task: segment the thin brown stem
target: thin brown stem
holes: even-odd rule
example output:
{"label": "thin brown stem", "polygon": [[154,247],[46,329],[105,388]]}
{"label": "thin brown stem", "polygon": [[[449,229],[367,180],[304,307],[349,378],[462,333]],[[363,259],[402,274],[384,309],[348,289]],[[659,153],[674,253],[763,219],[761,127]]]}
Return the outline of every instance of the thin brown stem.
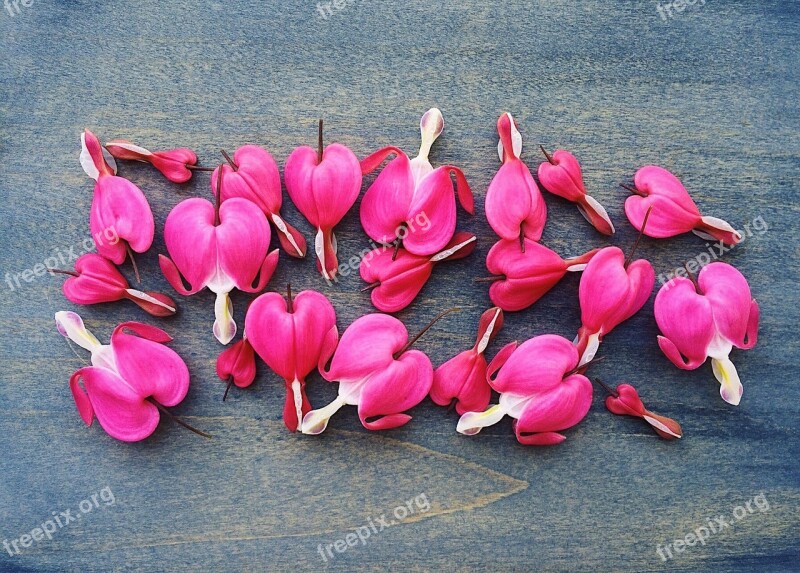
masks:
{"label": "thin brown stem", "polygon": [[222,400],[223,402],[227,400],[226,399],[228,395],[230,389],[233,384],[234,380],[233,376],[229,376],[228,379],[226,387]]}
{"label": "thin brown stem", "polygon": [[523,253],[525,253],[526,248],[525,246],[524,221],[520,223],[520,228],[519,241],[522,254]]}
{"label": "thin brown stem", "polygon": [[197,171],[202,171],[213,172],[215,168],[202,166],[186,164],[185,167],[190,170]]}
{"label": "thin brown stem", "polygon": [[324,149],[323,146],[323,119],[320,118],[318,122],[318,143],[317,154],[318,164],[321,163]]}
{"label": "thin brown stem", "polygon": [[399,250],[401,246],[401,239],[396,239],[396,240],[391,260],[395,261],[399,252]]}
{"label": "thin brown stem", "polygon": [[549,163],[554,165],[556,164],[552,157],[540,143],[540,148]]}
{"label": "thin brown stem", "polygon": [[402,348],[394,354],[394,358],[397,359],[424,335],[435,323],[448,314],[454,312],[459,312],[461,308],[451,308],[441,312],[433,319],[416,335]]}
{"label": "thin brown stem", "polygon": [[126,248],[129,259],[130,258],[134,273],[137,284],[140,284],[141,282],[140,276],[137,264],[134,256],[133,251],[128,243],[126,241]]}
{"label": "thin brown stem", "polygon": [[47,270],[52,273],[62,274],[69,275],[75,277],[80,277],[79,273],[72,271],[59,269],[51,268]]}
{"label": "thin brown stem", "polygon": [[621,183],[620,186],[621,187],[626,190],[637,195],[643,196],[647,195],[634,187],[626,184]]}
{"label": "thin brown stem", "polygon": [[594,364],[600,362],[605,359],[605,356],[600,356],[593,359],[587,362],[582,365],[577,366],[571,370],[564,374],[563,378],[570,376],[577,373],[583,373],[587,369],[589,365]]}
{"label": "thin brown stem", "polygon": [[685,262],[683,266],[686,271],[688,277],[691,281],[693,284],[695,289],[698,293],[700,292],[700,288],[696,278],[693,273],[689,270],[687,262],[686,264]]}
{"label": "thin brown stem", "polygon": [[360,290],[360,292],[365,292],[377,287],[380,286],[381,282],[380,281],[376,281],[376,282],[370,284]]}
{"label": "thin brown stem", "polygon": [[146,400],[155,405],[160,412],[166,415],[175,422],[192,432],[206,438],[213,438],[210,434],[204,432],[190,425],[172,413],[165,407],[149,396]]}
{"label": "thin brown stem", "polygon": [[594,382],[595,382],[601,386],[608,394],[616,398],[619,397],[619,396],[618,392],[609,386],[600,379],[595,377]]}
{"label": "thin brown stem", "polygon": [[291,289],[291,285],[287,283],[287,312],[291,314],[292,313],[294,313],[293,303],[293,299]]}
{"label": "thin brown stem", "polygon": [[483,277],[479,277],[474,279],[474,282],[494,282],[507,279],[506,278],[506,277],[502,275],[491,275],[493,276]]}
{"label": "thin brown stem", "polygon": [[625,261],[624,266],[626,269],[632,261],[634,255],[644,233],[648,219],[653,208],[652,204],[648,209],[643,220],[642,224],[641,229],[628,256]]}
{"label": "thin brown stem", "polygon": [[220,151],[227,162],[234,171],[238,171],[238,166],[223,148]]}
{"label": "thin brown stem", "polygon": [[215,199],[215,212],[214,225],[219,226],[221,221],[220,220],[220,209],[222,198],[222,193],[223,171],[221,164],[218,171],[217,180],[217,191]]}

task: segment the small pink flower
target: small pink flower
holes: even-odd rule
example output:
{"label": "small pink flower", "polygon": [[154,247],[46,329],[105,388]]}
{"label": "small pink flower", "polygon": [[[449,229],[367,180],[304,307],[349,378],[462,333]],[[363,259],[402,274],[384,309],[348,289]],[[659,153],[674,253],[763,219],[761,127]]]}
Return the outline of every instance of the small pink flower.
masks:
{"label": "small pink flower", "polygon": [[[235,288],[246,292],[257,293],[264,289],[275,269],[278,259],[278,250],[269,252],[270,228],[262,213],[254,203],[242,198],[232,198],[214,205],[202,198],[191,198],[181,202],[173,208],[166,220],[164,235],[166,246],[172,260],[163,255],[159,255],[161,270],[174,289],[184,295],[192,295],[206,287],[216,294],[215,309],[214,335],[223,345],[234,339],[236,328],[229,293]],[[189,289],[184,286],[182,276],[189,282]]]}
{"label": "small pink flower", "polygon": [[497,235],[504,239],[519,239],[521,248],[524,249],[523,237],[536,241],[540,240],[546,221],[547,209],[540,191],[527,166],[520,158],[522,147],[522,137],[511,114],[505,113],[498,118],[497,127],[500,138],[498,153],[503,164],[491,182],[486,194],[485,209],[488,222]]}
{"label": "small pink flower", "polygon": [[322,140],[322,120],[319,122],[319,144],[316,150],[308,146],[302,146],[295,149],[287,159],[284,171],[284,177],[288,193],[296,207],[317,230],[315,241],[315,252],[317,256],[317,267],[325,279],[332,280],[336,275],[338,267],[336,237],[332,229],[339,223],[355,202],[360,192],[362,180],[361,168],[358,159],[350,149],[339,143],[332,144],[323,149]]}
{"label": "small pink flower", "polygon": [[580,365],[585,364],[592,360],[596,353],[602,339],[618,325],[636,314],[648,300],[655,282],[655,274],[652,266],[646,259],[640,259],[627,264],[624,253],[617,247],[605,247],[595,254],[584,270],[579,287],[579,296],[582,324],[575,342],[581,355]]}
{"label": "small pink flower", "polygon": [[482,412],[468,412],[462,415],[457,426],[457,432],[467,435],[475,435],[484,428],[499,422],[506,414],[514,419],[514,430],[518,441],[525,445],[551,445],[560,443],[566,439],[560,432],[577,424],[585,417],[591,404],[593,391],[591,383],[586,377],[578,372],[579,355],[574,345],[562,337],[555,335],[541,335],[528,340],[518,347],[516,342],[510,343],[497,354],[488,367],[487,378],[492,388],[501,394],[499,403]]}
{"label": "small pink flower", "polygon": [[733,347],[746,350],[754,347],[757,341],[759,306],[752,297],[747,281],[737,269],[725,263],[716,262],[703,267],[698,276],[697,286],[689,279],[680,277],[663,284],[656,297],[654,310],[656,321],[663,335],[658,337],[659,346],[666,356],[679,368],[689,370],[697,369],[710,356],[714,375],[721,385],[720,394],[725,401],[733,405],[739,405],[743,390],[737,371],[729,356]]}
{"label": "small pink flower", "polygon": [[460,259],[470,255],[475,247],[476,237],[469,233],[461,232],[456,234],[444,250],[432,256],[428,255],[423,256],[415,255],[403,248],[394,249],[380,247],[366,254],[362,259],[360,267],[361,277],[370,284],[367,288],[372,288],[371,299],[375,307],[383,312],[393,313],[407,307],[414,299],[430,277],[434,266],[439,262]]}
{"label": "small pink flower", "polygon": [[305,392],[306,377],[317,367],[325,345],[335,345],[338,336],[335,311],[329,300],[322,294],[312,290],[303,291],[293,298],[289,288],[286,299],[274,292],[266,293],[258,297],[249,307],[245,321],[245,329],[249,340],[256,352],[274,372],[284,379],[287,392],[283,414],[286,427],[293,432],[297,430],[304,415],[312,409]]}
{"label": "small pink flower", "polygon": [[80,317],[72,312],[62,311],[55,314],[56,325],[60,333],[91,353],[92,366],[81,368],[70,377],[70,388],[81,418],[90,427],[95,416],[105,431],[114,438],[128,442],[141,441],[153,433],[160,419],[159,412],[169,414],[164,407],[178,405],[185,397],[189,387],[189,371],[181,357],[163,344],[172,340],[168,334],[157,328],[136,322],[122,323],[113,330],[110,345],[102,345],[85,327]]}
{"label": "small pink flower", "polygon": [[611,394],[606,398],[605,403],[607,409],[614,414],[638,417],[643,419],[654,428],[660,437],[667,440],[678,439],[682,437],[682,430],[680,424],[673,419],[656,414],[647,410],[644,406],[635,388],[628,384],[619,384],[615,391],[606,388]]}
{"label": "small pink flower", "polygon": [[305,239],[301,233],[282,218],[280,212],[282,205],[281,179],[277,164],[268,151],[256,145],[245,145],[235,151],[233,159],[214,170],[211,177],[212,191],[216,196],[217,190],[216,182],[218,175],[218,169],[222,168],[225,182],[223,201],[229,198],[238,197],[248,199],[258,206],[276,229],[282,248],[291,256],[299,258],[305,257],[307,247]]}
{"label": "small pink flower", "polygon": [[[412,419],[404,412],[419,404],[429,393],[433,380],[433,367],[428,356],[418,350],[409,350],[410,346],[435,322],[450,311],[441,313],[409,343],[407,329],[399,320],[389,315],[374,313],[360,317],[346,329],[337,346],[335,338],[330,337],[320,358],[319,371],[326,380],[339,382],[337,398],[327,406],[307,413],[302,421],[302,433],[315,435],[322,433],[326,428],[331,417],[345,405],[357,406],[362,425],[368,430],[382,430],[400,427]],[[330,367],[324,367],[330,359]]]}
{"label": "small pink flower", "polygon": [[386,244],[399,240],[409,252],[418,255],[431,255],[445,248],[452,238],[456,228],[456,203],[451,175],[455,176],[458,199],[462,207],[470,214],[474,214],[474,200],[468,184],[461,170],[452,166],[440,166],[434,170],[428,158],[431,146],[443,131],[444,123],[441,112],[436,108],[432,108],[423,115],[420,122],[421,144],[419,154],[413,159],[396,147],[390,146],[377,151],[363,160],[361,164],[364,175],[373,172],[391,153],[397,155],[381,172],[365,194],[361,204],[360,217],[365,232],[375,241]]}
{"label": "small pink flower", "polygon": [[674,236],[691,231],[707,240],[721,241],[728,245],[735,245],[742,237],[730,224],[723,220],[714,217],[702,216],[699,210],[678,178],[664,168],[652,165],[648,165],[638,170],[634,176],[635,193],[625,201],[625,212],[630,222],[637,230],[641,230],[642,224],[648,210],[653,206],[653,212],[648,222],[645,234],[655,238],[664,238]]}
{"label": "small pink flower", "polygon": [[255,354],[253,348],[245,334],[239,341],[222,351],[218,357],[216,363],[216,370],[218,377],[228,383],[222,400],[225,401],[231,384],[235,384],[237,387],[242,388],[250,386],[254,380],[256,373]]}
{"label": "small pink flower", "polygon": [[463,351],[440,366],[435,370],[430,395],[433,402],[442,406],[451,405],[455,400],[455,408],[460,415],[470,411],[479,411],[487,408],[491,397],[491,389],[486,379],[487,364],[484,353],[490,342],[496,337],[503,325],[503,311],[496,306],[484,312],[480,318],[476,343],[471,349]]}
{"label": "small pink flower", "polygon": [[530,239],[524,238],[525,249],[521,253],[518,239],[501,239],[489,251],[486,262],[487,268],[493,276],[478,281],[492,280],[489,295],[493,303],[506,311],[519,311],[532,305],[552,288],[569,272],[580,272],[600,249],[595,249],[577,257],[565,260],[553,251]]}
{"label": "small pink flower", "polygon": [[151,209],[142,191],[130,181],[116,175],[116,164],[108,162],[103,149],[95,135],[87,129],[81,134],[82,148],[80,160],[85,172],[96,181],[90,215],[90,229],[93,236],[98,238],[112,228],[119,240],[114,242],[102,241],[96,243],[98,253],[118,265],[123,263],[130,250],[139,253],[147,251],[153,242],[154,232],[154,221]]}
{"label": "small pink flower", "polygon": [[189,180],[193,174],[190,166],[197,165],[197,155],[189,148],[179,148],[163,151],[157,151],[153,152],[122,139],[108,142],[105,147],[113,157],[118,159],[139,161],[149,163],[162,173],[169,180],[176,183],[183,183]]}
{"label": "small pink flower", "polygon": [[538,176],[543,187],[550,192],[576,204],[581,214],[601,233],[605,235],[611,235],[616,231],[604,207],[592,197],[587,195],[582,176],[581,167],[576,157],[566,150],[556,150],[551,157],[541,145],[540,146],[547,159],[538,167]]}
{"label": "small pink flower", "polygon": [[175,302],[167,295],[150,291],[146,292],[130,288],[127,280],[110,261],[97,254],[87,253],[78,258],[75,264],[75,272],[55,269],[49,269],[52,272],[70,275],[63,285],[63,292],[66,298],[71,302],[82,305],[89,305],[107,302],[111,302],[127,299],[135,303],[151,315],[161,317],[173,315],[176,311]]}

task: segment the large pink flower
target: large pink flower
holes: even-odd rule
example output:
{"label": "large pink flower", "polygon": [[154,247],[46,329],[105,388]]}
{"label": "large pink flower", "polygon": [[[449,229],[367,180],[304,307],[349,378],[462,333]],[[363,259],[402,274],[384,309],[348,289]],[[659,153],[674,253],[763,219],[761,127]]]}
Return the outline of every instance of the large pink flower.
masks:
{"label": "large pink flower", "polygon": [[500,395],[499,403],[482,412],[468,412],[462,415],[457,426],[457,432],[467,435],[477,434],[483,428],[498,422],[507,415],[515,419],[514,429],[518,442],[527,445],[552,445],[563,441],[567,438],[559,432],[577,425],[587,415],[592,399],[592,384],[585,376],[577,372],[579,356],[575,346],[562,337],[555,335],[541,335],[528,340],[518,347],[516,342],[509,344],[498,353],[489,365],[487,372],[488,382]]}
{"label": "large pink flower", "polygon": [[535,241],[540,240],[546,221],[547,210],[540,191],[527,166],[520,158],[522,147],[522,137],[510,113],[503,113],[498,120],[497,127],[500,138],[498,149],[502,165],[490,184],[486,194],[485,209],[488,222],[497,235],[504,239],[521,239],[525,237]]}
{"label": "large pink flower", "polygon": [[729,358],[732,348],[749,349],[756,345],[759,316],[759,306],[752,297],[747,281],[737,269],[725,263],[716,262],[703,267],[698,276],[697,289],[691,280],[681,277],[673,279],[662,286],[656,297],[654,310],[656,321],[663,335],[658,337],[659,346],[666,356],[680,369],[695,370],[710,357],[714,374],[721,385],[720,394],[725,401],[734,405],[739,404],[743,390],[736,368]]}
{"label": "large pink flower", "polygon": [[[176,205],[168,215],[165,227],[165,241],[171,260],[161,254],[159,258],[162,271],[175,290],[184,295],[191,295],[206,287],[217,295],[215,305],[214,335],[223,344],[230,342],[237,333],[229,294],[234,288],[253,293],[262,291],[273,274],[278,260],[278,250],[269,252],[270,227],[259,208],[251,201],[241,198],[231,198],[216,206],[202,198],[190,198]],[[189,289],[183,285],[182,276],[189,282]]]}
{"label": "large pink flower", "polygon": [[284,408],[284,423],[291,432],[296,431],[304,414],[312,409],[305,392],[306,378],[317,366],[325,344],[335,344],[337,336],[335,311],[329,300],[323,294],[310,290],[298,293],[293,299],[290,291],[286,300],[280,294],[272,292],[261,295],[249,307],[245,321],[245,330],[250,344],[271,369],[284,380],[287,392]]}
{"label": "large pink flower", "polygon": [[589,362],[595,355],[603,338],[618,325],[631,317],[639,311],[649,298],[655,282],[655,275],[652,265],[645,259],[636,260],[626,265],[625,256],[618,247],[605,247],[596,254],[586,266],[580,281],[579,292],[582,325],[579,329],[576,344],[581,355],[581,365]]}
{"label": "large pink flower", "polygon": [[[399,427],[411,420],[411,416],[404,412],[420,403],[430,391],[433,378],[433,368],[429,358],[422,352],[408,349],[408,332],[402,322],[391,316],[377,313],[363,316],[355,321],[346,329],[337,345],[331,336],[320,359],[320,372],[326,380],[339,382],[337,398],[327,406],[307,413],[303,419],[302,432],[308,434],[318,434],[324,431],[331,416],[345,405],[356,405],[362,425],[369,430],[381,430]],[[331,365],[326,368],[328,359]]]}
{"label": "large pink flower", "polygon": [[317,256],[317,268],[327,280],[332,280],[336,276],[338,267],[336,238],[333,229],[341,220],[354,204],[360,192],[362,180],[361,166],[353,151],[338,142],[322,148],[322,124],[320,120],[319,145],[317,150],[304,145],[295,149],[287,159],[284,171],[284,176],[288,193],[296,207],[317,230],[315,241],[315,252]]}
{"label": "large pink flower", "polygon": [[730,224],[721,219],[702,215],[684,186],[677,177],[664,168],[652,165],[648,165],[638,170],[635,175],[634,180],[637,193],[629,197],[625,203],[625,212],[632,225],[640,232],[648,210],[652,207],[652,212],[648,220],[644,234],[656,238],[670,237],[691,231],[705,239],[720,241],[728,245],[735,245],[742,237]]}
{"label": "large pink flower", "polygon": [[360,213],[362,226],[367,234],[375,241],[386,244],[401,239],[405,248],[414,255],[431,255],[443,249],[452,238],[456,227],[456,205],[451,175],[455,176],[458,199],[465,211],[474,215],[474,200],[467,181],[460,169],[452,166],[440,166],[434,170],[428,158],[431,146],[442,132],[444,125],[443,117],[438,109],[432,108],[423,115],[420,122],[422,141],[418,156],[413,159],[396,147],[390,146],[377,151],[363,160],[361,164],[364,175],[371,173],[393,152],[396,156],[382,171],[367,191],[362,201]]}
{"label": "large pink flower", "polygon": [[96,416],[104,430],[114,438],[129,442],[142,440],[152,434],[158,424],[160,407],[178,405],[186,396],[189,385],[189,371],[183,360],[163,343],[173,340],[168,334],[157,328],[136,322],[122,323],[113,330],[110,345],[102,345],[85,327],[80,317],[73,312],[61,311],[54,316],[60,333],[91,353],[92,366],[80,368],[70,378],[70,389],[81,417],[89,427]]}
{"label": "large pink flower", "polygon": [[245,198],[256,204],[267,217],[276,230],[282,247],[290,256],[301,258],[305,256],[307,247],[305,237],[279,214],[282,206],[281,180],[277,164],[268,151],[256,145],[245,145],[236,150],[230,164],[225,164],[216,168],[211,178],[212,191],[216,196],[218,171],[222,169],[224,177],[224,191],[222,200],[235,197]]}
{"label": "large pink flower", "polygon": [[154,234],[154,221],[151,209],[142,191],[134,184],[126,179],[116,176],[116,164],[108,162],[98,138],[87,128],[82,135],[82,149],[80,160],[85,172],[96,181],[90,213],[90,229],[93,237],[97,238],[107,234],[111,229],[118,240],[113,241],[95,241],[98,253],[118,265],[124,262],[129,250],[140,253],[147,251],[153,242]]}

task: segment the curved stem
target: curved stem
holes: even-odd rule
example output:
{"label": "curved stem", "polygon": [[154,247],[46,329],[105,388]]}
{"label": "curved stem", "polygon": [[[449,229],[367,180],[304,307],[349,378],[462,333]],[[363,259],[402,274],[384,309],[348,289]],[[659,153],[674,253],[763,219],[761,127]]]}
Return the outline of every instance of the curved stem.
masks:
{"label": "curved stem", "polygon": [[192,426],[173,414],[168,409],[151,397],[148,397],[146,400],[155,406],[162,413],[168,416],[172,420],[190,431],[206,438],[213,438],[210,434],[204,432]]}
{"label": "curved stem", "polygon": [[126,241],[126,248],[129,259],[130,258],[137,284],[141,282],[140,276],[137,264],[134,256],[133,251],[128,243]]}
{"label": "curved stem", "polygon": [[644,233],[648,219],[653,208],[652,204],[648,209],[643,220],[641,228],[639,233],[629,254],[624,263],[624,267],[627,268],[631,262],[642,237]]}
{"label": "curved stem", "polygon": [[226,387],[222,400],[223,402],[227,400],[226,399],[228,395],[230,389],[233,384],[234,380],[233,376],[229,376],[228,379]]}
{"label": "curved stem", "polygon": [[360,290],[360,292],[366,292],[370,290],[379,286],[380,286],[381,282],[379,280],[368,285]]}
{"label": "curved stem", "polygon": [[428,330],[438,321],[449,313],[455,312],[459,312],[461,308],[451,308],[441,312],[433,319],[415,336],[400,350],[393,355],[394,359],[398,358],[405,352]]}

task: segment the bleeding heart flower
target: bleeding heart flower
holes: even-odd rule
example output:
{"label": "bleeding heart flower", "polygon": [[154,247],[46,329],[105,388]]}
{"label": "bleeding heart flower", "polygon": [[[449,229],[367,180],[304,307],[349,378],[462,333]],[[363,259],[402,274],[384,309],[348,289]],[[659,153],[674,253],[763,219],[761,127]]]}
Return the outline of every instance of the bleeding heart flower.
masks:
{"label": "bleeding heart flower", "polygon": [[666,440],[670,440],[682,437],[682,430],[680,424],[673,419],[656,414],[647,410],[644,406],[635,388],[628,384],[621,384],[614,390],[606,386],[600,380],[596,380],[611,394],[606,398],[605,403],[607,409],[614,414],[632,416],[642,418],[655,429],[659,436]]}
{"label": "bleeding heart flower", "polygon": [[280,174],[276,162],[267,150],[255,145],[246,145],[237,149],[232,160],[223,152],[229,164],[216,168],[211,179],[213,194],[217,193],[216,179],[218,169],[222,168],[225,178],[225,185],[223,201],[229,198],[238,197],[250,200],[260,208],[277,230],[279,240],[283,249],[291,256],[299,258],[305,257],[307,246],[304,236],[281,217],[282,198]]}
{"label": "bleeding heart flower", "polygon": [[527,166],[520,158],[522,147],[522,137],[511,114],[503,113],[498,120],[497,127],[500,138],[498,153],[503,164],[491,182],[486,194],[485,209],[488,222],[497,235],[504,239],[520,239],[521,249],[525,249],[523,237],[536,241],[540,240],[546,221],[547,209],[540,191]]}
{"label": "bleeding heart flower", "polygon": [[474,346],[450,359],[435,370],[430,396],[434,403],[443,406],[455,404],[456,411],[461,415],[469,411],[479,411],[487,408],[491,397],[491,389],[486,379],[487,364],[484,353],[489,343],[496,337],[503,325],[503,310],[494,306],[483,313],[479,322],[477,340]]}
{"label": "bleeding heart flower", "polygon": [[580,272],[600,249],[595,249],[577,257],[565,260],[553,251],[530,239],[524,238],[525,248],[520,253],[520,243],[515,239],[504,239],[497,242],[490,250],[487,256],[486,267],[494,275],[477,281],[493,281],[489,291],[489,295],[493,303],[506,311],[519,311],[532,305],[552,288],[569,272]]}
{"label": "bleeding heart flower", "polygon": [[227,386],[223,398],[225,402],[232,383],[241,388],[248,387],[254,381],[256,373],[255,355],[254,350],[245,333],[241,339],[221,352],[216,361],[216,371],[219,378],[227,382]]}
{"label": "bleeding heart flower", "polygon": [[648,224],[645,234],[655,238],[671,237],[690,231],[707,240],[716,240],[728,245],[734,245],[741,239],[741,235],[726,221],[713,217],[703,216],[678,178],[664,168],[652,165],[648,165],[638,170],[634,176],[635,189],[625,187],[635,193],[625,201],[625,212],[630,222],[637,230],[641,230],[643,221],[648,210],[654,206],[653,214]]}
{"label": "bleeding heart flower", "polygon": [[652,265],[646,260],[626,261],[623,252],[617,247],[606,247],[598,251],[588,263],[582,275],[579,287],[579,296],[582,324],[575,342],[581,355],[580,365],[584,365],[593,359],[603,338],[618,325],[636,314],[648,300],[655,282],[655,275]]}
{"label": "bleeding heart flower", "polygon": [[547,153],[543,146],[539,146],[547,159],[547,161],[540,164],[538,171],[539,180],[545,189],[552,193],[577,204],[578,209],[587,221],[591,224],[601,233],[605,235],[611,235],[616,231],[604,207],[592,197],[587,195],[583,180],[581,167],[576,157],[566,150],[556,150],[552,156]]}
{"label": "bleeding heart flower", "polygon": [[[408,350],[423,333],[453,308],[440,314],[409,342],[406,327],[397,319],[388,315],[375,313],[360,317],[346,329],[337,346],[335,336],[329,336],[318,364],[320,372],[327,381],[339,381],[338,397],[327,406],[307,413],[302,421],[302,433],[315,435],[321,433],[326,429],[329,419],[344,405],[358,406],[358,414],[363,426],[370,430],[382,430],[400,427],[411,420],[411,416],[403,413],[420,403],[430,391],[433,380],[433,367],[428,356],[418,350]],[[330,359],[330,368],[324,368]]]}
{"label": "bleeding heart flower", "polygon": [[421,142],[419,153],[413,160],[397,147],[390,146],[377,151],[363,160],[361,166],[364,174],[372,173],[391,153],[397,155],[381,172],[365,194],[361,204],[360,217],[365,232],[375,241],[386,244],[401,240],[405,248],[411,253],[418,255],[431,255],[443,249],[452,238],[456,227],[456,205],[451,175],[455,176],[458,199],[462,207],[470,214],[474,214],[474,200],[469,186],[461,170],[449,165],[433,168],[428,159],[431,146],[443,131],[444,123],[441,112],[436,108],[432,108],[423,115],[420,122]]}
{"label": "bleeding heart flower", "polygon": [[132,255],[131,250],[141,254],[150,248],[154,235],[154,221],[151,209],[142,191],[130,181],[116,175],[116,164],[108,162],[98,138],[87,128],[81,136],[82,146],[80,161],[85,172],[96,181],[90,215],[90,230],[94,237],[100,236],[109,229],[113,229],[120,241],[96,243],[98,253],[118,265],[123,263],[127,255]]}
{"label": "bleeding heart flower", "polygon": [[514,430],[518,441],[525,445],[552,445],[563,441],[567,438],[558,432],[578,424],[587,415],[592,399],[593,388],[590,381],[578,371],[579,356],[575,346],[561,336],[553,335],[541,335],[528,340],[518,347],[516,342],[512,342],[499,352],[488,366],[487,379],[492,388],[500,393],[499,404],[491,406],[483,412],[468,412],[461,416],[457,426],[457,432],[467,435],[475,435],[485,427],[498,423],[506,414],[515,419]]}
{"label": "bleeding heart flower", "polygon": [[206,437],[211,437],[175,418],[164,407],[178,405],[186,396],[189,385],[189,373],[186,365],[179,355],[162,344],[173,339],[168,334],[158,328],[135,322],[122,323],[113,330],[110,345],[102,345],[93,334],[86,329],[80,316],[73,312],[61,311],[55,315],[58,332],[90,352],[92,366],[81,368],[70,377],[70,388],[81,418],[90,427],[96,414],[101,427],[112,437],[127,442],[141,441],[153,433],[160,419],[159,412],[166,414],[185,427]]}
{"label": "bleeding heart flower", "polygon": [[287,159],[284,171],[284,177],[288,193],[297,208],[312,225],[316,227],[315,250],[317,257],[317,267],[325,279],[332,280],[336,275],[338,267],[337,254],[337,244],[333,229],[338,224],[355,202],[360,192],[362,180],[361,168],[358,159],[350,149],[339,143],[332,144],[323,149],[322,128],[322,120],[320,120],[318,146],[316,150],[308,146],[302,146],[295,149]]}
{"label": "bleeding heart flower", "polygon": [[192,169],[197,165],[197,155],[189,148],[178,148],[170,150],[153,152],[122,139],[108,142],[105,147],[113,157],[118,159],[139,161],[149,163],[162,173],[169,180],[176,183],[184,183],[192,177]]}
{"label": "bleeding heart flower", "polygon": [[[277,250],[268,253],[270,238],[270,227],[263,215],[255,204],[243,198],[232,198],[220,203],[218,196],[216,206],[201,198],[191,198],[181,202],[173,208],[166,220],[164,236],[167,249],[172,259],[159,255],[161,270],[174,289],[184,295],[192,295],[206,287],[216,294],[214,335],[223,345],[234,339],[236,328],[229,293],[234,288],[253,293],[263,290],[275,270],[279,254]],[[218,188],[222,185],[222,171],[218,171]],[[183,284],[182,275],[191,286],[187,289]]]}
{"label": "bleeding heart flower", "polygon": [[297,430],[304,415],[312,409],[305,392],[306,377],[317,367],[325,344],[335,344],[338,334],[335,324],[336,318],[334,308],[325,296],[313,290],[303,291],[293,298],[289,287],[286,299],[276,293],[264,293],[253,302],[248,310],[245,322],[245,328],[250,342],[257,353],[275,373],[284,379],[287,391],[283,415],[286,427],[293,432]]}
{"label": "bleeding heart flower", "polygon": [[63,285],[63,293],[68,300],[76,304],[88,305],[129,299],[151,315],[161,317],[173,315],[176,311],[176,304],[169,296],[154,292],[146,292],[130,288],[127,280],[110,261],[95,253],[87,253],[78,258],[75,264],[75,272],[50,268],[49,272],[70,275]]}
{"label": "bleeding heart flower", "polygon": [[721,385],[720,394],[725,401],[733,405],[739,405],[743,390],[736,368],[729,358],[729,354],[734,346],[746,350],[756,345],[759,316],[759,306],[752,297],[747,281],[737,269],[725,263],[716,262],[703,267],[698,276],[697,286],[690,279],[679,277],[671,280],[663,285],[656,296],[654,309],[656,321],[663,335],[658,337],[659,346],[666,356],[679,368],[689,370],[697,369],[710,356],[714,375]]}
{"label": "bleeding heart flower", "polygon": [[414,299],[430,277],[434,266],[439,262],[460,259],[470,255],[474,249],[477,239],[473,234],[459,231],[442,251],[432,256],[423,256],[415,255],[403,248],[393,250],[386,247],[379,247],[368,253],[362,258],[360,269],[361,277],[370,284],[365,290],[372,288],[371,299],[375,307],[384,312],[396,312],[408,306]]}

